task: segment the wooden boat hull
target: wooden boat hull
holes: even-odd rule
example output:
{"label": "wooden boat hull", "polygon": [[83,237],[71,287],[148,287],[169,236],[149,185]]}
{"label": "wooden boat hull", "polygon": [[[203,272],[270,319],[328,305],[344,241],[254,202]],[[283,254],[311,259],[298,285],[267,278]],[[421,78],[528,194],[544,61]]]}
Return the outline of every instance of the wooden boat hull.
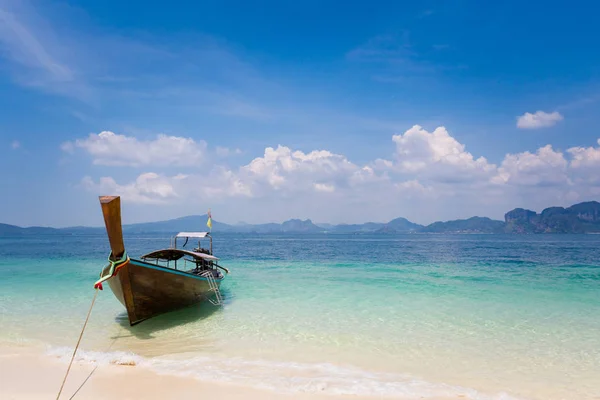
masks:
{"label": "wooden boat hull", "polygon": [[[115,296],[126,307],[130,325],[134,325],[154,316],[181,308],[203,301],[213,294],[207,278],[137,260],[132,259],[120,268],[117,275],[107,281]],[[215,279],[216,285],[220,285],[222,279]]]}

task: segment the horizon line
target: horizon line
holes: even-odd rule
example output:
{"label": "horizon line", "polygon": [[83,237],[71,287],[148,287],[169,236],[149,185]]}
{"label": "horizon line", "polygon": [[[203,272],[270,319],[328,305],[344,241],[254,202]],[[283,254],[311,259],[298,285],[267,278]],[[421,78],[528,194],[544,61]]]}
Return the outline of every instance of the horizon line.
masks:
{"label": "horizon line", "polygon": [[[505,220],[491,218],[491,217],[475,215],[470,217],[442,220],[435,220],[427,224],[416,223],[405,217],[396,217],[391,219],[386,222],[369,221],[352,223],[348,222],[335,223],[321,222],[316,223],[310,218],[303,219],[298,217],[290,218],[280,222],[269,222],[249,223],[242,221],[235,223],[230,223],[217,220],[213,218],[211,221],[231,226],[251,225],[282,224],[289,221],[295,220],[299,220],[303,222],[309,221],[315,225],[330,225],[334,226],[347,225],[363,225],[369,223],[384,224],[388,224],[392,221],[397,219],[402,218],[413,224],[419,225],[425,227],[438,222],[442,223],[462,220],[467,220],[473,218],[487,218],[493,221],[505,222]],[[100,229],[105,227],[103,225],[97,226],[74,225],[61,227],[37,225],[24,226],[0,222],[0,224],[26,229],[31,228],[69,229],[80,228]],[[207,217],[208,214],[192,214],[173,218],[154,221],[137,222],[129,223],[122,223],[123,226],[158,223],[173,221],[184,218],[195,217]],[[568,207],[556,206],[545,207],[542,211],[551,208],[568,208],[578,204],[589,203],[600,203],[598,200],[587,200],[572,204]],[[505,215],[509,212],[519,209],[531,211],[540,214],[536,211],[521,207],[516,207],[504,213]]]}

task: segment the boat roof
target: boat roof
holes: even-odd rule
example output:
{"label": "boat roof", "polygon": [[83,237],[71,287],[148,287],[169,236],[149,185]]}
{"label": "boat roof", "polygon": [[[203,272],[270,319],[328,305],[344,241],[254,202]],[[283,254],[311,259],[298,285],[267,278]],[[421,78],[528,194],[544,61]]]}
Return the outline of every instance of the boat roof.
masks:
{"label": "boat roof", "polygon": [[203,238],[205,237],[210,233],[206,232],[180,232],[175,236],[178,237],[182,237],[199,238]]}
{"label": "boat roof", "polygon": [[218,258],[212,255],[181,249],[171,248],[167,249],[156,250],[150,253],[146,254],[141,257],[143,259],[147,258],[154,259],[159,259],[163,260],[172,261],[177,260],[187,255],[197,259],[200,258],[208,260],[218,260]]}

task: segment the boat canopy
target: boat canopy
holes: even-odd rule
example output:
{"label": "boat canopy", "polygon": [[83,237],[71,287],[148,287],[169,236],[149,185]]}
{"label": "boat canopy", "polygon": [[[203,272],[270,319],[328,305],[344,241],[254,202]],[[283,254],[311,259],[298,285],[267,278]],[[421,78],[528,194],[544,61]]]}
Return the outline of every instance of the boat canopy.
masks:
{"label": "boat canopy", "polygon": [[176,235],[176,237],[201,238],[203,238],[209,235],[209,233],[207,232],[181,232]]}
{"label": "boat canopy", "polygon": [[218,260],[218,258],[212,255],[208,254],[185,250],[181,249],[170,248],[168,249],[157,250],[150,253],[146,254],[141,257],[143,259],[158,259],[168,261],[174,261],[179,259],[187,255],[197,259],[213,260],[214,261]]}

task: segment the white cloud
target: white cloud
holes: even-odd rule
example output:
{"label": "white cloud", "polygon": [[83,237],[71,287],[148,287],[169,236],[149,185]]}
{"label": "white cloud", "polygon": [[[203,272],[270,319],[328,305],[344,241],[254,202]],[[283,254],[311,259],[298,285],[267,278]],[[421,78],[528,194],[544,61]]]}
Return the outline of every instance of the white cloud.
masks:
{"label": "white cloud", "polygon": [[514,185],[531,185],[538,186],[568,184],[569,180],[567,172],[568,162],[564,157],[563,153],[554,150],[551,145],[547,145],[535,151],[537,153],[524,152],[516,154],[507,154],[498,171],[498,175],[494,179],[494,183],[506,183]]}
{"label": "white cloud", "polygon": [[140,174],[134,181],[127,183],[119,183],[112,177],[102,177],[96,182],[89,176],[82,179],[82,185],[88,190],[99,195],[121,195],[125,201],[141,204],[179,204],[187,202],[191,199],[195,201],[201,199],[213,201],[226,198],[243,197],[249,198],[253,196],[250,187],[240,180],[238,176],[231,171],[221,168],[217,168],[208,175],[191,175],[179,174],[172,176],[150,172]]}
{"label": "white cloud", "polygon": [[170,178],[151,172],[139,175],[135,181],[128,184],[122,185],[118,184],[112,177],[104,177],[100,178],[98,183],[94,182],[89,176],[82,179],[82,185],[87,189],[95,193],[102,195],[119,195],[127,202],[147,204],[166,204],[169,200],[179,197],[173,185],[173,181],[181,180],[180,176]]}
{"label": "white cloud", "polygon": [[528,112],[523,115],[517,118],[517,127],[523,129],[536,129],[553,126],[564,119],[564,118],[559,112],[555,111],[551,113],[547,113],[543,111],[538,111],[533,114]]}
{"label": "white cloud", "polygon": [[62,150],[72,154],[76,148],[82,149],[94,158],[93,163],[97,165],[126,166],[145,166],[149,165],[158,166],[196,166],[201,164],[206,156],[206,143],[202,141],[197,142],[190,138],[162,135],[158,135],[156,139],[143,141],[133,137],[118,134],[108,131],[104,131],[98,134],[91,134],[85,139],[79,139],[74,142],[66,142],[61,145]]}
{"label": "white cloud", "polygon": [[389,169],[410,176],[442,182],[457,182],[487,179],[495,172],[496,166],[487,162],[485,157],[474,158],[472,154],[465,150],[465,146],[452,137],[444,127],[439,127],[430,133],[417,124],[403,134],[394,135],[392,139],[396,144],[395,161],[377,160],[375,164],[379,169]]}
{"label": "white cloud", "polygon": [[21,147],[21,143],[17,140],[13,140],[11,143],[11,149],[15,150],[20,148]]}
{"label": "white cloud", "polygon": [[250,182],[245,182],[239,175],[233,171],[223,167],[217,167],[207,176],[195,176],[190,179],[188,183],[197,187],[197,191],[200,195],[210,198],[243,197],[255,197]]}
{"label": "white cloud", "polygon": [[271,147],[266,148],[263,157],[256,158],[240,169],[240,176],[257,186],[264,186],[270,189],[286,191],[300,191],[312,188],[318,191],[332,192],[338,186],[345,187],[359,182],[358,176],[362,175],[362,179],[367,179],[369,174],[343,156],[324,150],[315,150],[308,153],[293,150],[284,146],[279,146],[275,149]]}
{"label": "white cloud", "polygon": [[384,182],[389,180],[389,177],[385,173],[383,174],[378,173],[373,167],[369,166],[365,166],[353,172],[349,178],[349,183],[351,187],[357,187],[362,185],[364,187],[367,185],[375,184]]}
{"label": "white cloud", "polygon": [[[600,183],[600,147],[574,147],[567,150],[571,157],[569,166],[571,170],[571,174],[576,181],[583,184],[596,184]],[[600,139],[596,142],[600,145]]]}
{"label": "white cloud", "polygon": [[[516,206],[539,208],[551,205],[564,205],[596,197],[600,191],[600,143],[598,147],[574,147],[563,152],[547,145],[536,150],[506,155],[499,166],[490,163],[483,157],[475,157],[442,126],[430,132],[418,126],[414,126],[405,132],[392,137],[395,148],[393,160],[380,160],[361,166],[350,161],[346,156],[326,150],[300,151],[285,146],[267,147],[262,155],[237,168],[230,168],[214,164],[209,168],[189,174],[168,175],[150,172],[139,175],[135,180],[123,183],[113,177],[103,177],[96,181],[88,177],[83,180],[84,186],[99,194],[121,194],[129,202],[186,206],[197,205],[198,201],[230,205],[232,214],[245,221],[248,209],[257,218],[280,219],[296,216],[319,218],[336,215],[341,219],[360,210],[390,218],[404,216],[422,223],[424,218],[450,219],[478,214],[499,218],[498,209],[502,213]],[[136,153],[153,154],[155,148],[170,161],[162,164],[169,167],[186,165],[176,163],[184,149],[194,149],[199,158],[206,157],[206,147],[188,139],[163,136],[149,141],[107,133],[63,144],[63,150],[69,152],[84,149],[98,164],[148,166],[155,157],[144,158]],[[127,148],[122,154],[114,149]],[[230,154],[229,150],[220,154]]]}
{"label": "white cloud", "polygon": [[[600,167],[600,147],[590,147],[586,148],[580,147],[574,147],[567,150],[567,151],[572,157],[571,163],[571,167],[575,168],[594,167]],[[600,145],[600,139],[596,142]]]}

